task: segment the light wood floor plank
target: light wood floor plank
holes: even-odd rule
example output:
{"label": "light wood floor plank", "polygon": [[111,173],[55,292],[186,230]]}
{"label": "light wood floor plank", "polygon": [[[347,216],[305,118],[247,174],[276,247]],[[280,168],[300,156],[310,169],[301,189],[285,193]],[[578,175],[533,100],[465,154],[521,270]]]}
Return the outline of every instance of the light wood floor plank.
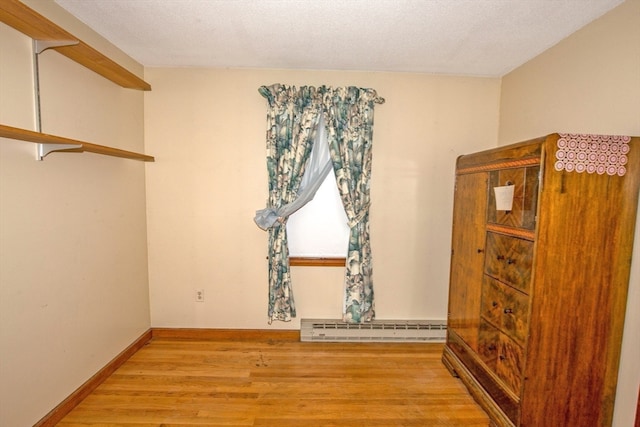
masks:
{"label": "light wood floor plank", "polygon": [[441,361],[442,344],[354,343],[306,343],[291,341],[260,340],[239,342],[208,340],[182,340],[169,338],[156,338],[135,354],[57,425],[65,427],[74,426],[208,426],[335,427],[418,426],[429,427],[448,426],[485,427],[489,425],[488,417],[473,400],[459,380],[451,376]]}

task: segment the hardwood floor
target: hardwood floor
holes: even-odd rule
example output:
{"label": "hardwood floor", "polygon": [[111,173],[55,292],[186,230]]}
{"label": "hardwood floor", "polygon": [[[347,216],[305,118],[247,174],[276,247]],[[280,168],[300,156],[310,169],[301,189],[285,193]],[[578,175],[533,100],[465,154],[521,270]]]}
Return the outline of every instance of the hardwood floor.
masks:
{"label": "hardwood floor", "polygon": [[160,337],[154,339],[133,356],[60,422],[58,426],[268,426],[273,427],[368,426],[483,426],[489,426],[488,417],[473,400],[459,380],[452,377],[441,361],[443,346],[439,344],[355,343],[304,343],[293,340],[254,339],[241,341],[217,340],[184,340]]}

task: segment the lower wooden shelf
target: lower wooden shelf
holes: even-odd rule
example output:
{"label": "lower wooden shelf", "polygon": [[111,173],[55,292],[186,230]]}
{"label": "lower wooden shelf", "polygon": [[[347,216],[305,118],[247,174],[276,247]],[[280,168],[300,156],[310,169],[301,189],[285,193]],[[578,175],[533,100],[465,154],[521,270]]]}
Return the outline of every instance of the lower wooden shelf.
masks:
{"label": "lower wooden shelf", "polygon": [[0,124],[0,137],[2,137],[35,143],[55,146],[55,149],[48,149],[47,153],[55,151],[70,152],[88,152],[130,159],[149,162],[155,161],[154,157],[148,155],[90,143],[82,141],[61,137]]}

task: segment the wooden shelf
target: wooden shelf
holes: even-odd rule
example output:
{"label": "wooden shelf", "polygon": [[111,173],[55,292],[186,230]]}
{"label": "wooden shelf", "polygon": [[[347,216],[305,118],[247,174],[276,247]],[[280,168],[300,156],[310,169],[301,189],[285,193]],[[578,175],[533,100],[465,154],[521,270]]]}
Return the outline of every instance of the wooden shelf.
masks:
{"label": "wooden shelf", "polygon": [[35,40],[50,41],[77,41],[78,43],[71,46],[53,47],[56,51],[115,83],[125,88],[149,91],[151,87],[148,83],[126,69],[46,18],[17,0],[0,0],[0,21],[10,26]]}
{"label": "wooden shelf", "polygon": [[[140,78],[35,11],[17,0],[0,0],[0,21],[10,26],[37,41],[52,43],[51,48],[122,87],[140,90],[151,90],[151,86]],[[0,124],[0,137],[31,142],[41,144],[38,156],[40,160],[49,153],[54,151],[71,152],[89,152],[130,159],[152,162],[154,157],[138,153],[47,134]],[[64,46],[56,46],[55,42],[63,42]]]}
{"label": "wooden shelf", "polygon": [[[151,162],[155,161],[154,157],[138,153],[90,143],[82,141],[51,135],[33,131],[8,126],[0,124],[0,137],[1,137],[41,144],[48,144],[58,146],[54,151],[75,152],[88,152],[118,157],[136,160]],[[69,148],[61,147],[63,146],[69,146]]]}

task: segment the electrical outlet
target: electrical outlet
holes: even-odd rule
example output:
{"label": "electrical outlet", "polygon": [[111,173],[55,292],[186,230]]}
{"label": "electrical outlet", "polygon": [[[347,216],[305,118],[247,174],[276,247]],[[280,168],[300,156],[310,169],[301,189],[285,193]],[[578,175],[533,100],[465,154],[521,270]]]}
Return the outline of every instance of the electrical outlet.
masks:
{"label": "electrical outlet", "polygon": [[196,289],[195,292],[195,301],[198,302],[204,302],[204,289]]}

